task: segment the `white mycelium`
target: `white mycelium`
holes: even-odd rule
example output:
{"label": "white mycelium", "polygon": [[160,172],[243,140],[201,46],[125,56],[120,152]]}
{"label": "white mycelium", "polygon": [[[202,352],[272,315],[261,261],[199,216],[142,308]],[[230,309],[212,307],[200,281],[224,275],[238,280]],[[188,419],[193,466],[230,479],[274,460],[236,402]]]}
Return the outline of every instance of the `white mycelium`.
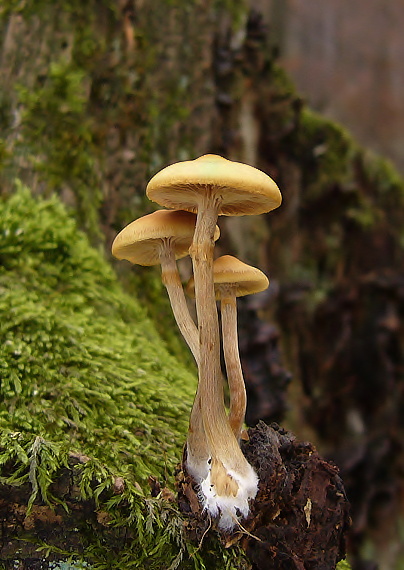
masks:
{"label": "white mycelium", "polygon": [[246,463],[243,474],[231,469],[224,469],[224,473],[233,483],[232,489],[222,487],[216,473],[212,478],[212,462],[211,458],[206,462],[197,464],[188,457],[187,464],[187,470],[197,482],[199,490],[198,497],[204,511],[208,513],[211,517],[217,519],[218,528],[224,531],[230,532],[235,528],[240,520],[248,516],[250,508],[249,502],[254,499],[257,493],[258,487],[258,478],[252,466]]}

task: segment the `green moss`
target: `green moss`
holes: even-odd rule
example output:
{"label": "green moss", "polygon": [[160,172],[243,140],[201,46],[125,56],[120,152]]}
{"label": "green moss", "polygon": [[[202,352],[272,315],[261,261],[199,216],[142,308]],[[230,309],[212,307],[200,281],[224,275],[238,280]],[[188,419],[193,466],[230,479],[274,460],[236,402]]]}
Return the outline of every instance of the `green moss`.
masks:
{"label": "green moss", "polygon": [[351,570],[351,566],[349,564],[346,560],[343,560],[338,563],[336,567],[336,570]]}
{"label": "green moss", "polygon": [[95,456],[110,463],[112,456],[121,469],[129,467],[136,453],[135,477],[144,479],[149,471],[162,476],[161,450],[165,451],[168,465],[172,467],[178,459],[183,441],[177,435],[186,433],[188,412],[192,401],[194,378],[178,370],[178,365],[161,346],[161,341],[135,299],[122,296],[111,270],[96,252],[90,249],[84,236],[79,233],[58,202],[53,200],[36,205],[24,190],[2,204],[0,232],[2,236],[0,255],[2,265],[0,309],[3,315],[1,327],[2,405],[0,425],[15,431],[28,431],[55,436],[86,452],[96,450]]}
{"label": "green moss", "polygon": [[277,94],[276,100],[290,100],[290,98],[296,98],[297,96],[296,89],[294,84],[289,76],[284,69],[275,63],[272,59],[268,59],[267,66],[268,64],[270,72],[271,78],[271,86]]}
{"label": "green moss", "polygon": [[69,62],[62,59],[51,64],[44,84],[32,90],[22,85],[18,86],[19,102],[23,110],[21,115],[23,140],[20,144],[29,145],[28,159],[46,187],[53,191],[60,191],[67,185],[74,189],[77,199],[78,216],[82,226],[90,232],[95,232],[98,227],[98,209],[101,202],[100,179],[96,166],[96,158],[97,154],[94,142],[92,122],[87,113],[87,89],[85,72]]}
{"label": "green moss", "polygon": [[[3,187],[8,189],[13,179],[18,176],[37,193],[57,192],[72,205],[80,226],[98,243],[100,224],[120,230],[123,224],[145,211],[144,190],[146,180],[167,162],[193,157],[210,145],[206,127],[212,117],[211,104],[215,101],[210,76],[201,70],[209,67],[212,12],[218,5],[235,13],[245,13],[244,2],[219,1],[213,6],[202,7],[199,2],[186,3],[182,0],[146,3],[133,17],[130,6],[119,6],[109,0],[88,3],[72,2],[53,3],[48,0],[21,1],[7,0],[1,10],[0,19],[4,29],[17,13],[28,45],[42,45],[42,34],[47,34],[44,48],[22,57],[22,50],[15,54],[3,105],[0,99],[0,155]],[[23,44],[16,31],[15,42]],[[195,61],[203,62],[203,67],[195,65]]]}
{"label": "green moss", "polygon": [[[103,160],[96,134],[96,124],[90,112],[91,79],[90,72],[105,46],[95,30],[96,11],[94,3],[93,9],[78,2],[68,2],[57,5],[46,0],[28,2],[8,1],[1,7],[0,20],[4,23],[17,14],[23,19],[27,34],[36,33],[38,18],[44,31],[49,35],[47,48],[32,61],[32,69],[25,61],[19,61],[19,52],[14,60],[15,72],[19,80],[6,86],[8,92],[0,96],[5,103],[0,102],[0,132],[4,139],[4,152],[0,149],[0,164],[3,163],[3,177],[8,186],[17,175],[33,186],[35,192],[69,194],[69,201],[74,203],[76,215],[80,225],[94,239],[100,240],[99,221],[99,210],[101,203]],[[12,116],[18,111],[18,136],[15,135],[15,121]],[[34,36],[30,40],[35,43],[43,40]],[[109,2],[105,2],[103,9],[108,10]],[[22,67],[24,72],[16,72]]]}
{"label": "green moss", "polygon": [[315,199],[337,185],[345,187],[352,181],[352,160],[358,152],[359,148],[354,142],[349,133],[340,126],[305,108],[301,114],[296,150],[298,159],[305,165],[303,185],[307,188],[306,200]]}
{"label": "green moss", "polygon": [[[75,469],[81,500],[94,501],[94,508],[107,511],[109,517],[108,532],[103,534],[84,522],[80,534],[83,553],[79,557],[91,562],[91,568],[108,570],[145,567],[165,570],[169,568],[246,568],[242,552],[237,548],[226,550],[211,536],[200,550],[186,542],[183,533],[183,520],[175,503],[149,496],[148,478],[151,474],[169,487],[173,487],[173,470],[181,457],[196,380],[168,351],[137,300],[123,293],[112,270],[99,253],[93,249],[57,199],[34,200],[26,188],[20,186],[16,193],[0,203],[0,431],[0,483],[14,486],[31,485],[30,508],[38,501],[58,505],[63,498],[54,495],[52,484],[67,465],[71,451],[87,455],[90,459]],[[19,539],[34,542],[42,552],[64,559],[68,556],[54,544],[40,543],[37,537],[24,533]],[[124,482],[124,492],[113,493],[113,482],[118,475]]]}
{"label": "green moss", "polygon": [[400,208],[404,197],[404,181],[391,162],[361,147],[354,139],[349,132],[340,125],[307,108],[302,100],[297,94],[294,86],[283,69],[270,62],[270,76],[271,106],[273,110],[269,116],[271,129],[285,134],[280,138],[280,146],[289,158],[297,162],[302,173],[302,182],[305,203],[314,202],[336,188],[346,196],[353,197],[357,209],[351,217],[356,217],[360,225],[369,226],[381,219],[377,216],[371,221],[369,209],[378,209],[373,199],[377,196],[377,202],[382,201],[383,207]]}
{"label": "green moss", "polygon": [[165,288],[162,283],[160,266],[148,267],[134,266],[124,262],[119,262],[119,266],[124,265],[124,268],[119,267],[120,280],[127,291],[136,291],[137,298],[141,304],[146,309],[147,314],[155,325],[157,331],[166,344],[168,349],[171,354],[180,360],[186,365],[187,369],[192,371],[196,374],[196,366],[192,354],[180,333],[174,318],[171,305]]}
{"label": "green moss", "polygon": [[331,185],[339,184],[344,185],[350,181],[353,175],[352,161],[358,153],[360,148],[349,133],[340,125],[307,108],[296,92],[295,87],[284,70],[270,61],[270,84],[272,104],[274,106],[272,126],[275,132],[284,133],[281,144],[288,156],[298,162],[304,174],[304,185],[307,191],[305,198],[310,199],[316,199],[318,195],[327,191]]}

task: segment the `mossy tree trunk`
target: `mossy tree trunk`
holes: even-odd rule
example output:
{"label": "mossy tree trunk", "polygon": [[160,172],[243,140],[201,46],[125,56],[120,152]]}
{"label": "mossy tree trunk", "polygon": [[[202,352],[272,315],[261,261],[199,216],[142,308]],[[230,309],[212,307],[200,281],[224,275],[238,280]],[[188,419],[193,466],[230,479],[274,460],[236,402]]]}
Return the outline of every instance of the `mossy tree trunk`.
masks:
{"label": "mossy tree trunk", "polygon": [[[233,8],[231,2],[210,2],[175,2],[154,0],[150,2],[66,2],[64,6],[46,1],[26,4],[7,2],[1,7],[0,122],[0,192],[6,195],[14,190],[16,177],[29,186],[36,194],[48,196],[56,192],[72,210],[81,228],[87,232],[93,244],[102,244],[109,257],[111,240],[123,226],[154,207],[144,196],[146,181],[161,167],[171,161],[195,157],[212,147],[217,119],[214,56],[215,33],[217,28],[239,29],[245,13],[243,1]],[[159,303],[148,303],[163,291],[154,279],[155,271],[146,271],[141,274],[126,274],[125,279],[134,280],[152,314],[163,308]],[[164,337],[169,327],[159,324],[168,320],[173,324],[167,302],[164,319],[155,319]],[[176,339],[166,338],[174,350],[178,350]]]}
{"label": "mossy tree trunk", "polygon": [[[359,148],[344,130],[310,113],[273,61],[258,15],[247,18],[246,6],[236,1],[213,1],[66,2],[65,6],[47,1],[20,3],[9,1],[1,7],[0,190],[6,196],[14,192],[17,178],[39,195],[58,193],[95,244],[103,243],[108,256],[110,240],[126,223],[154,207],[144,199],[145,183],[159,168],[171,162],[213,151],[261,167],[276,179],[285,197],[281,210],[258,220],[221,220],[224,253],[234,253],[268,271],[275,285],[261,305],[246,305],[241,317],[263,326],[262,316],[272,327],[254,347],[246,341],[244,364],[249,370],[252,348],[263,373],[260,377],[252,366],[250,393],[269,394],[274,403],[264,412],[265,420],[284,417],[288,368],[295,375],[289,394],[295,431],[307,432],[344,470],[354,506],[354,539],[369,532],[371,514],[376,515],[380,497],[390,509],[401,489],[398,478],[402,457],[402,340],[402,276],[397,268],[403,265],[402,237],[403,183],[389,166]],[[151,302],[162,291],[151,272],[145,278],[137,274],[123,275],[123,280],[149,307],[149,315],[168,310],[164,303],[153,309]],[[105,501],[114,501],[114,480],[105,486]],[[69,464],[71,457],[61,452],[58,465]],[[31,444],[25,442],[24,453],[31,459]],[[174,341],[166,339],[171,349],[181,353]],[[231,559],[220,549],[222,565]]]}
{"label": "mossy tree trunk", "polygon": [[112,2],[104,1],[55,3],[46,1],[26,4],[3,2],[1,19],[2,55],[0,71],[1,83],[2,191],[8,191],[16,175],[37,192],[46,193],[56,191],[76,209],[82,227],[96,233],[101,225],[108,235],[147,207],[143,198],[145,183],[152,173],[168,162],[202,153],[211,143],[215,110],[212,59],[215,25],[229,16],[214,3],[196,2],[174,2],[155,0],[151,2]]}

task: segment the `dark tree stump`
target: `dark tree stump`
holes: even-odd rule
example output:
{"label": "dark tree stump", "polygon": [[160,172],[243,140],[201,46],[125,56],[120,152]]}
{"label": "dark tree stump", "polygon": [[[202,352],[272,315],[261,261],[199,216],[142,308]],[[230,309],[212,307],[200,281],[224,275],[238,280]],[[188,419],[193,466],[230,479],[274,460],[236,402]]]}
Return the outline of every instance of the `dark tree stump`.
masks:
{"label": "dark tree stump", "polygon": [[[249,430],[249,441],[243,444],[243,450],[248,460],[255,468],[260,480],[258,496],[252,505],[251,514],[242,524],[242,528],[231,535],[220,534],[227,546],[239,541],[251,563],[253,570],[310,570],[332,570],[345,555],[345,534],[350,525],[349,508],[343,484],[336,466],[321,458],[312,444],[298,441],[293,434],[282,429],[276,423],[269,426],[260,421],[258,426]],[[191,539],[201,542],[214,522],[208,519],[201,513],[197,498],[197,490],[191,478],[181,471],[179,477],[179,503],[181,511],[188,515],[187,533]]]}

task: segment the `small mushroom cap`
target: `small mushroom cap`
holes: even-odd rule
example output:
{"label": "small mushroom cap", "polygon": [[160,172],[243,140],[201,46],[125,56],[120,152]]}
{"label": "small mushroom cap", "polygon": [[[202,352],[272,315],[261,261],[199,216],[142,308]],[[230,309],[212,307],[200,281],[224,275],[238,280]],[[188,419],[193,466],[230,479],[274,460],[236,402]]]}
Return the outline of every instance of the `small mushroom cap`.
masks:
{"label": "small mushroom cap", "polygon": [[[265,274],[257,268],[248,265],[234,257],[229,255],[225,255],[216,259],[213,264],[215,293],[217,301],[221,299],[222,295],[221,291],[224,287],[231,286],[233,294],[237,297],[257,293],[267,289],[269,281]],[[194,297],[194,280],[192,276],[187,285],[186,289],[189,296]]]}
{"label": "small mushroom cap", "polygon": [[[187,211],[171,210],[159,210],[135,220],[126,226],[116,237],[112,245],[112,254],[119,259],[126,259],[132,263],[147,266],[155,265],[160,263],[160,249],[164,240],[169,240],[177,259],[185,257],[192,242],[196,221],[196,215]],[[220,232],[217,226],[214,239],[218,239]]]}
{"label": "small mushroom cap", "polygon": [[217,155],[207,154],[194,160],[179,162],[168,166],[159,172],[150,180],[146,190],[147,197],[165,207],[197,212],[201,194],[214,191],[223,199],[218,214],[232,216],[259,214],[271,211],[280,205],[282,199],[278,186],[267,174],[249,165],[231,161]]}

